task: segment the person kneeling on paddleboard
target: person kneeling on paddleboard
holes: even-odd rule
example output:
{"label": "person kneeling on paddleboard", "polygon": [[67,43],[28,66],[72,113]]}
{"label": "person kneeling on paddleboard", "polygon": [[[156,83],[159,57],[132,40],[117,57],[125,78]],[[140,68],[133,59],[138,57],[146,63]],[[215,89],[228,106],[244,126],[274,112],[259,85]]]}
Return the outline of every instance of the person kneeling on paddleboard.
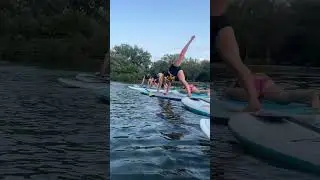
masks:
{"label": "person kneeling on paddleboard", "polygon": [[179,55],[178,59],[172,64],[167,72],[161,73],[160,74],[158,88],[158,92],[159,90],[159,89],[166,81],[167,85],[167,86],[165,94],[167,94],[168,93],[171,86],[171,83],[178,80],[184,85],[187,90],[187,93],[190,98],[192,96],[188,83],[185,78],[185,75],[183,71],[180,66],[184,58],[189,46],[191,43],[195,38],[195,36],[192,36],[188,43],[184,47]]}
{"label": "person kneeling on paddleboard", "polygon": [[[261,99],[269,100],[278,103],[285,104],[294,103],[292,102],[310,104],[311,107],[316,108],[320,108],[319,92],[312,90],[305,89],[297,90],[286,90],[275,83],[272,78],[263,73],[259,74],[258,73],[254,75],[254,85],[257,92],[258,92],[257,97]],[[247,100],[247,94],[242,84],[239,80],[236,80],[229,89],[228,87],[225,92],[228,97],[233,98],[239,100]]]}

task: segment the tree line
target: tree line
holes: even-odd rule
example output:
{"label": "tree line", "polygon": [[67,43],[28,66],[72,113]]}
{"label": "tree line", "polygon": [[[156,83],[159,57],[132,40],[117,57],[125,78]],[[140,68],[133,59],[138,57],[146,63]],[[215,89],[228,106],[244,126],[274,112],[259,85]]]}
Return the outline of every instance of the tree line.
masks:
{"label": "tree line", "polygon": [[[131,46],[127,44],[122,44],[112,48],[110,51],[110,65],[111,73],[110,71],[111,80],[117,81],[132,82],[138,82],[142,79],[144,75],[149,74],[153,75],[163,71],[167,71],[170,66],[172,62],[178,58],[179,54],[167,54],[160,58],[154,61],[151,61],[151,54],[143,49],[136,46]],[[191,58],[187,58],[182,62],[181,67],[185,73],[187,81],[200,82],[210,82],[210,61],[206,60],[201,61],[197,59]]]}
{"label": "tree line", "polygon": [[106,6],[110,1],[88,0],[57,0],[53,1],[45,0],[32,0],[28,1],[14,0],[9,1],[0,1],[0,60],[15,62],[15,63],[34,64],[55,68],[73,68],[85,70],[97,70],[103,61],[105,53],[109,49],[107,46],[109,42],[109,13]]}
{"label": "tree line", "polygon": [[[320,55],[319,51],[320,47],[320,26],[318,25],[320,21],[320,1],[285,0],[233,0],[228,9],[228,16],[235,30],[236,35],[240,48],[242,56],[247,64],[297,65],[308,66],[320,66]],[[212,59],[212,61],[219,61],[216,59]]]}

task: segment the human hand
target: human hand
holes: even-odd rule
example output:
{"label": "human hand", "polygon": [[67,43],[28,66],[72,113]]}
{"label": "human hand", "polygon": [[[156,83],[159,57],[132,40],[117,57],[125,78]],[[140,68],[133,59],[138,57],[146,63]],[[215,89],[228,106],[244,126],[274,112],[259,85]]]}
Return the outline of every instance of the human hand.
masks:
{"label": "human hand", "polygon": [[241,111],[246,112],[256,112],[260,110],[261,109],[261,105],[259,101],[257,100],[259,99],[251,99],[253,100],[249,100],[248,105],[248,106]]}

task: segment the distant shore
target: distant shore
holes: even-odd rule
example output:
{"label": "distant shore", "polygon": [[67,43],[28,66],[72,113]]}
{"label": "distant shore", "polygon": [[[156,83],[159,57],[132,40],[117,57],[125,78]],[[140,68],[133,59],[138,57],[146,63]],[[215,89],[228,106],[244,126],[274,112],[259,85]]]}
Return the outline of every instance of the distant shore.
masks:
{"label": "distant shore", "polygon": [[[247,66],[251,69],[263,69],[267,71],[281,70],[304,71],[308,70],[313,71],[319,71],[320,73],[320,67],[315,67],[309,66],[311,67],[303,66],[299,66],[291,65],[293,66],[283,65],[249,65]],[[212,67],[217,68],[226,68],[227,66],[226,64],[222,63],[212,63]]]}
{"label": "distant shore", "polygon": [[27,62],[12,62],[8,61],[0,60],[0,67],[1,65],[18,66],[31,66],[36,67],[53,70],[58,70],[73,71],[77,71],[92,73],[96,72],[100,70],[99,64],[93,66],[92,64],[85,66],[86,65],[77,66],[79,67],[74,66],[70,67],[71,66],[57,65],[53,65],[55,64],[49,65],[51,64],[46,64]]}

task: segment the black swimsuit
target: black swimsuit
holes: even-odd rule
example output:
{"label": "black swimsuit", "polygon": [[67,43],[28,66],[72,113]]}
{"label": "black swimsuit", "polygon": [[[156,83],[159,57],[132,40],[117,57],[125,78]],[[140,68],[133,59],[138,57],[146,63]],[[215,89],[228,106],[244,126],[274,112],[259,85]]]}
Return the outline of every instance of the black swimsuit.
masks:
{"label": "black swimsuit", "polygon": [[179,67],[172,65],[171,65],[168,71],[165,76],[170,78],[168,79],[171,81],[176,81],[180,80],[178,78],[178,73],[181,69],[179,65]]}

